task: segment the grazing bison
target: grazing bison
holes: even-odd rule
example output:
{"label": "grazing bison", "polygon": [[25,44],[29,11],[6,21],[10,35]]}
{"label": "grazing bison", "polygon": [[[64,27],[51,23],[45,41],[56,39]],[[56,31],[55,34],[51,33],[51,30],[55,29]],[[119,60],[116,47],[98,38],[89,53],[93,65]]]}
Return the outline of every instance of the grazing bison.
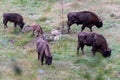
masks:
{"label": "grazing bison", "polygon": [[105,39],[102,35],[96,33],[90,32],[79,32],[78,37],[78,43],[77,50],[77,54],[79,54],[79,48],[81,48],[82,53],[84,56],[84,52],[83,48],[84,50],[84,45],[91,46],[92,46],[92,50],[94,56],[95,54],[95,52],[100,52],[101,53],[103,57],[109,57],[111,54],[111,49],[109,48],[107,43]]}
{"label": "grazing bison", "polygon": [[25,23],[23,22],[23,18],[20,14],[16,13],[4,13],[3,16],[3,20],[4,28],[5,28],[9,27],[7,25],[8,21],[11,22],[15,23],[14,24],[14,28],[15,27],[18,25],[19,25],[21,29],[22,29]]}
{"label": "grazing bison", "polygon": [[40,33],[41,34],[43,38],[43,31],[41,26],[37,24],[32,25],[31,26],[29,25],[24,27],[22,31],[25,32],[32,31],[33,32],[32,35],[34,35],[35,30],[37,33],[36,37],[37,36],[38,38]]}
{"label": "grazing bison", "polygon": [[52,64],[52,57],[48,43],[44,40],[42,39],[38,39],[36,43],[36,46],[38,54],[38,60],[41,60],[41,64],[42,66],[45,58],[45,64],[50,65]]}
{"label": "grazing bison", "polygon": [[67,23],[68,27],[68,34],[70,30],[70,26],[73,24],[78,24],[76,25],[82,24],[82,27],[81,32],[86,28],[84,27],[88,27],[92,33],[92,26],[94,26],[94,25],[98,28],[102,27],[103,24],[101,19],[94,13],[89,11],[83,11],[81,12],[72,12],[68,13],[67,17],[68,19]]}

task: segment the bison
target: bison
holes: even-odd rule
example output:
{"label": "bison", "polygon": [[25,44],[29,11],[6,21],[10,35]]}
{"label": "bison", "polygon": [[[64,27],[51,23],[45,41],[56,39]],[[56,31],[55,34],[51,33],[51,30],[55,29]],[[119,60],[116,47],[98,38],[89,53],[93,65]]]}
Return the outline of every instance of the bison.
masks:
{"label": "bison", "polygon": [[18,24],[22,30],[22,28],[23,28],[25,23],[23,22],[23,18],[20,14],[16,13],[4,13],[3,16],[3,20],[4,28],[5,28],[9,27],[7,25],[8,21],[11,22],[15,23],[14,24],[15,29]]}
{"label": "bison", "polygon": [[50,65],[52,64],[52,57],[49,46],[47,42],[48,41],[46,41],[42,39],[38,39],[36,43],[36,46],[38,54],[38,60],[41,60],[41,64],[42,66],[45,58],[45,64]]}
{"label": "bison", "polygon": [[29,26],[31,25],[26,26],[22,29],[22,33],[23,32],[33,31],[32,32],[33,37],[36,30],[37,33],[36,38],[37,36],[38,38],[40,33],[44,39],[43,35],[43,31],[42,28],[39,24],[35,24],[33,25]]}
{"label": "bison", "polygon": [[77,55],[79,55],[79,48],[81,48],[82,53],[84,56],[84,52],[83,48],[84,50],[84,45],[91,46],[92,46],[92,52],[94,56],[96,52],[100,52],[101,53],[103,57],[110,57],[111,55],[111,49],[109,48],[107,43],[105,39],[102,35],[96,33],[90,32],[79,32],[78,35],[78,42],[77,51]]}
{"label": "bison", "polygon": [[83,11],[81,12],[72,12],[68,13],[67,17],[68,19],[67,23],[68,27],[68,34],[70,31],[70,26],[73,24],[78,24],[76,25],[82,24],[82,27],[81,32],[86,28],[84,27],[88,27],[92,33],[92,28],[94,25],[98,28],[102,27],[103,23],[103,22],[95,13],[88,11]]}

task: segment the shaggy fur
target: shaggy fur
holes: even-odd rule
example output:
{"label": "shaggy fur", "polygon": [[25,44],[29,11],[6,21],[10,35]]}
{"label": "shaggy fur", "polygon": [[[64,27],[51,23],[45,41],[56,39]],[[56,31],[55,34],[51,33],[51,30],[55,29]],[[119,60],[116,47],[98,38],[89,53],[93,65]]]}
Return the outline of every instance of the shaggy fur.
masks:
{"label": "shaggy fur", "polygon": [[82,27],[81,31],[82,31],[86,28],[84,27],[88,27],[92,33],[92,28],[94,25],[98,28],[102,27],[103,23],[101,19],[94,13],[89,11],[83,11],[81,12],[72,12],[68,13],[67,17],[68,19],[67,23],[68,27],[68,34],[70,30],[70,26],[73,24],[78,24],[76,25],[82,24]]}
{"label": "shaggy fur", "polygon": [[109,48],[107,43],[105,39],[102,35],[96,33],[90,32],[79,32],[78,37],[78,43],[77,50],[77,54],[79,54],[79,48],[81,48],[82,53],[84,56],[84,52],[83,48],[84,50],[84,45],[91,46],[92,46],[92,50],[94,56],[96,52],[100,52],[101,53],[103,57],[109,57],[111,54],[111,49]]}
{"label": "shaggy fur", "polygon": [[40,33],[44,39],[43,35],[43,31],[42,28],[39,24],[35,24],[33,25],[30,26],[30,25],[24,27],[22,31],[25,32],[32,31],[32,33],[33,37],[36,31],[37,33],[36,37],[39,37]]}
{"label": "shaggy fur", "polygon": [[42,39],[38,39],[36,43],[36,46],[38,54],[38,60],[41,60],[41,64],[42,66],[45,58],[45,64],[50,65],[52,64],[52,57],[48,43],[44,40]]}
{"label": "shaggy fur", "polygon": [[8,28],[7,23],[9,22],[7,21],[14,23],[14,26],[16,29],[17,25],[20,26],[21,30],[23,28],[25,23],[23,22],[23,18],[20,14],[16,13],[4,13],[3,16],[3,20],[4,28]]}

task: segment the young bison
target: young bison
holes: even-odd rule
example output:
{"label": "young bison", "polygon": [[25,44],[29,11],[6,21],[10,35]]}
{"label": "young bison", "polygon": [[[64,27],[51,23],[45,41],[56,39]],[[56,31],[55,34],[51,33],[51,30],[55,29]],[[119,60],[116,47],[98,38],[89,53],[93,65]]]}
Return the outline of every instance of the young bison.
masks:
{"label": "young bison", "polygon": [[42,39],[38,39],[36,43],[36,46],[38,54],[38,60],[41,60],[41,64],[42,66],[45,58],[45,64],[50,65],[52,64],[52,57],[48,43],[44,40]]}
{"label": "young bison", "polygon": [[3,16],[3,20],[4,28],[8,28],[7,23],[9,22],[7,21],[12,22],[14,23],[14,27],[17,27],[15,26],[19,25],[21,29],[23,28],[25,23],[23,22],[23,18],[20,14],[16,13],[4,13]]}
{"label": "young bison", "polygon": [[76,25],[82,24],[82,27],[81,32],[86,28],[84,27],[88,27],[92,33],[92,28],[94,25],[98,28],[102,27],[103,24],[101,19],[94,13],[89,11],[84,11],[80,12],[72,12],[68,13],[67,17],[68,19],[67,23],[68,27],[68,34],[70,30],[70,26],[73,24],[78,24]]}
{"label": "young bison", "polygon": [[34,35],[35,30],[37,32],[37,36],[38,38],[40,33],[41,34],[43,38],[43,31],[41,26],[37,24],[34,25],[29,26],[31,25],[29,25],[24,27],[22,31],[25,32],[32,31],[33,33],[32,32],[33,37]]}
{"label": "young bison", "polygon": [[103,57],[110,57],[111,53],[111,49],[109,48],[107,43],[105,39],[102,35],[96,33],[90,32],[79,32],[78,37],[78,43],[77,50],[77,54],[79,54],[79,48],[81,48],[82,53],[84,56],[84,52],[83,48],[84,50],[84,45],[91,46],[92,46],[92,50],[94,56],[95,54],[95,52],[100,52],[101,53]]}

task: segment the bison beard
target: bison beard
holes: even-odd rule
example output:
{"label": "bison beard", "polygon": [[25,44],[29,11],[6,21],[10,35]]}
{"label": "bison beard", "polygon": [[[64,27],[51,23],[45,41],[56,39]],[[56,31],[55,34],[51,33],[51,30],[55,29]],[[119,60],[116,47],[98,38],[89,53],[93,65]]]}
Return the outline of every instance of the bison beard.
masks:
{"label": "bison beard", "polygon": [[84,27],[88,27],[92,33],[92,28],[94,25],[98,28],[102,27],[103,23],[101,19],[94,13],[89,11],[83,11],[81,12],[72,12],[68,13],[67,17],[68,19],[67,23],[68,27],[68,34],[70,31],[70,26],[74,25],[72,24],[78,24],[76,25],[82,24],[81,31],[81,32],[86,28]]}
{"label": "bison beard", "polygon": [[78,43],[77,50],[77,54],[79,54],[79,48],[81,48],[82,53],[84,56],[84,50],[83,50],[85,45],[90,46],[92,46],[92,50],[94,56],[96,52],[100,52],[101,53],[103,57],[110,57],[111,55],[111,49],[109,48],[107,43],[105,39],[102,35],[96,33],[90,32],[80,32],[78,35]]}

